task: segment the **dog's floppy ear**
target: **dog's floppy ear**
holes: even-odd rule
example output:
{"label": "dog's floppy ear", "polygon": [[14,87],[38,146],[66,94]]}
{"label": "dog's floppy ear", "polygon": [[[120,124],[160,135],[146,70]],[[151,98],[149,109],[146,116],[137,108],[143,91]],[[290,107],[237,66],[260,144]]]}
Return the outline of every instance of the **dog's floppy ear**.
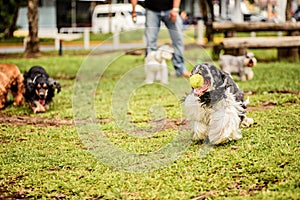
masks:
{"label": "dog's floppy ear", "polygon": [[28,73],[29,72],[25,71],[23,77],[24,75],[24,79],[26,77],[27,79]]}
{"label": "dog's floppy ear", "polygon": [[34,83],[30,78],[27,78],[23,80],[26,81],[25,88],[26,86],[26,90],[29,90],[27,91],[32,92],[34,89]]}
{"label": "dog's floppy ear", "polygon": [[26,70],[23,75],[24,80],[24,84],[28,83],[27,82],[28,77],[29,79],[28,75],[28,72]]}
{"label": "dog's floppy ear", "polygon": [[51,78],[49,78],[48,81],[49,86],[53,88],[53,89],[57,89],[57,93],[59,93],[61,90],[61,86],[59,82],[54,80]]}
{"label": "dog's floppy ear", "polygon": [[222,71],[220,70],[222,81],[223,79],[223,86],[225,89],[231,86],[230,82],[228,82],[228,79],[232,76],[230,74],[224,71]]}
{"label": "dog's floppy ear", "polygon": [[58,94],[61,90],[61,86],[59,82],[55,81],[54,80],[54,85],[57,90],[57,92]]}

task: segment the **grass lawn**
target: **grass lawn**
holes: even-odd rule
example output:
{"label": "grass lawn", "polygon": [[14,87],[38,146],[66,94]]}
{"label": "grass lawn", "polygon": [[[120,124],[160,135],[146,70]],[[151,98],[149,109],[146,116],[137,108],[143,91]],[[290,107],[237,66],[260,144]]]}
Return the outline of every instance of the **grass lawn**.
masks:
{"label": "grass lawn", "polygon": [[[242,129],[243,139],[212,147],[208,147],[186,138],[191,133],[188,122],[184,120],[180,99],[190,90],[185,79],[170,77],[170,85],[164,86],[159,84],[143,85],[143,56],[126,55],[122,52],[96,52],[89,55],[79,55],[65,54],[61,57],[52,55],[34,59],[12,58],[1,58],[0,63],[17,63],[22,73],[34,65],[42,65],[53,78],[58,80],[62,86],[62,91],[55,96],[53,104],[47,113],[32,114],[27,106],[15,107],[11,105],[0,111],[0,199],[40,198],[47,199],[203,199],[300,199],[300,137],[299,132],[300,112],[300,62],[278,62],[273,60],[276,53],[272,50],[264,51],[254,51],[259,61],[254,70],[255,75],[252,81],[237,83],[250,99],[248,117],[254,118],[255,124],[251,127]],[[211,61],[206,49],[191,49],[186,51],[186,59],[189,69],[198,61]],[[260,62],[269,58],[274,61]],[[183,146],[178,146],[174,141],[178,141]]]}

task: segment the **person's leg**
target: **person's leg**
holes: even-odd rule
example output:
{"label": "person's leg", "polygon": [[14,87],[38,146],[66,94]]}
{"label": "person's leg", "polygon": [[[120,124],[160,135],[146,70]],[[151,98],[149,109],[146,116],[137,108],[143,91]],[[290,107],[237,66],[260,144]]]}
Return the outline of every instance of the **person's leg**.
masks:
{"label": "person's leg", "polygon": [[146,55],[151,51],[156,51],[157,49],[157,44],[158,34],[160,29],[160,25],[161,19],[160,13],[152,11],[147,9],[146,12],[146,20],[145,29],[146,45]]}
{"label": "person's leg", "polygon": [[177,76],[188,76],[186,67],[184,63],[184,49],[183,36],[182,27],[182,23],[179,14],[175,23],[171,22],[169,17],[170,11],[167,12],[165,12],[165,14],[162,19],[165,24],[168,28],[174,50],[174,54],[172,60],[176,73]]}

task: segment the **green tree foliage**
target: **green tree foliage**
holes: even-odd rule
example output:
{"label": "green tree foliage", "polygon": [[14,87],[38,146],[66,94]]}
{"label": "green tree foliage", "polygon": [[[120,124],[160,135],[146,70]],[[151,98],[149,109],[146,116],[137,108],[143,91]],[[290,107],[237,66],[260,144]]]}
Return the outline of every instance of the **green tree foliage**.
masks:
{"label": "green tree foliage", "polygon": [[18,13],[20,6],[26,6],[27,4],[27,0],[0,0],[0,37],[9,38],[13,37],[13,32],[17,29],[16,24],[18,16]]}

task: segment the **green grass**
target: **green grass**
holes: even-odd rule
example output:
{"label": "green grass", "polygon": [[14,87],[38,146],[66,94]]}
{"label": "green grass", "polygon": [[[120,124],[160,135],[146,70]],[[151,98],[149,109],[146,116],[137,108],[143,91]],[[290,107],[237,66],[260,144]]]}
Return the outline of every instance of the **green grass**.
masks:
{"label": "green grass", "polygon": [[[87,148],[92,148],[81,140],[84,135],[79,135],[75,125],[48,125],[45,120],[73,120],[73,94],[74,84],[84,76],[75,77],[84,67],[87,73],[95,75],[87,79],[86,86],[94,87],[95,91],[90,94],[95,101],[95,116],[100,121],[98,125],[111,143],[122,150],[142,156],[162,149],[175,138],[179,130],[176,124],[145,137],[120,129],[113,120],[112,103],[117,96],[121,103],[125,102],[125,115],[131,119],[130,124],[136,126],[137,130],[148,127],[152,118],[151,112],[153,108],[154,119],[161,116],[161,108],[169,120],[180,120],[182,116],[180,100],[189,90],[185,85],[184,79],[170,77],[170,87],[165,87],[159,84],[149,85],[134,85],[145,78],[142,72],[143,56],[124,55],[119,52],[88,56],[69,53],[64,56],[45,56],[37,59],[3,58],[0,63],[13,63],[18,65],[22,73],[33,65],[42,65],[52,77],[60,81],[63,91],[56,95],[48,113],[32,114],[26,105],[19,107],[9,106],[4,110],[0,111],[0,115],[13,116],[17,119],[46,119],[35,124],[1,123],[0,128],[0,198],[19,198],[23,197],[49,199],[54,198],[81,199],[188,199],[205,197],[211,199],[300,199],[300,164],[299,160],[300,148],[299,122],[300,96],[296,94],[269,93],[276,90],[300,91],[300,62],[259,62],[254,68],[255,78],[247,82],[237,82],[242,90],[254,92],[246,95],[250,100],[250,107],[255,108],[248,112],[248,117],[254,118],[256,124],[249,128],[242,128],[243,139],[216,146],[205,154],[205,147],[201,144],[193,142],[179,157],[161,168],[140,173],[130,172],[116,169],[105,164],[91,155]],[[189,63],[189,69],[198,59],[207,60],[210,54],[202,49],[193,49],[185,52]],[[255,52],[259,61],[263,56],[272,60],[273,50],[266,55],[262,50]],[[108,153],[111,158],[117,157],[113,149]],[[101,74],[98,85],[90,85],[93,81],[97,81]],[[129,96],[126,89],[132,89]],[[120,163],[127,160],[120,158]],[[107,67],[102,75],[103,67]],[[272,105],[267,108],[262,105]],[[83,104],[83,108],[90,106]]]}

